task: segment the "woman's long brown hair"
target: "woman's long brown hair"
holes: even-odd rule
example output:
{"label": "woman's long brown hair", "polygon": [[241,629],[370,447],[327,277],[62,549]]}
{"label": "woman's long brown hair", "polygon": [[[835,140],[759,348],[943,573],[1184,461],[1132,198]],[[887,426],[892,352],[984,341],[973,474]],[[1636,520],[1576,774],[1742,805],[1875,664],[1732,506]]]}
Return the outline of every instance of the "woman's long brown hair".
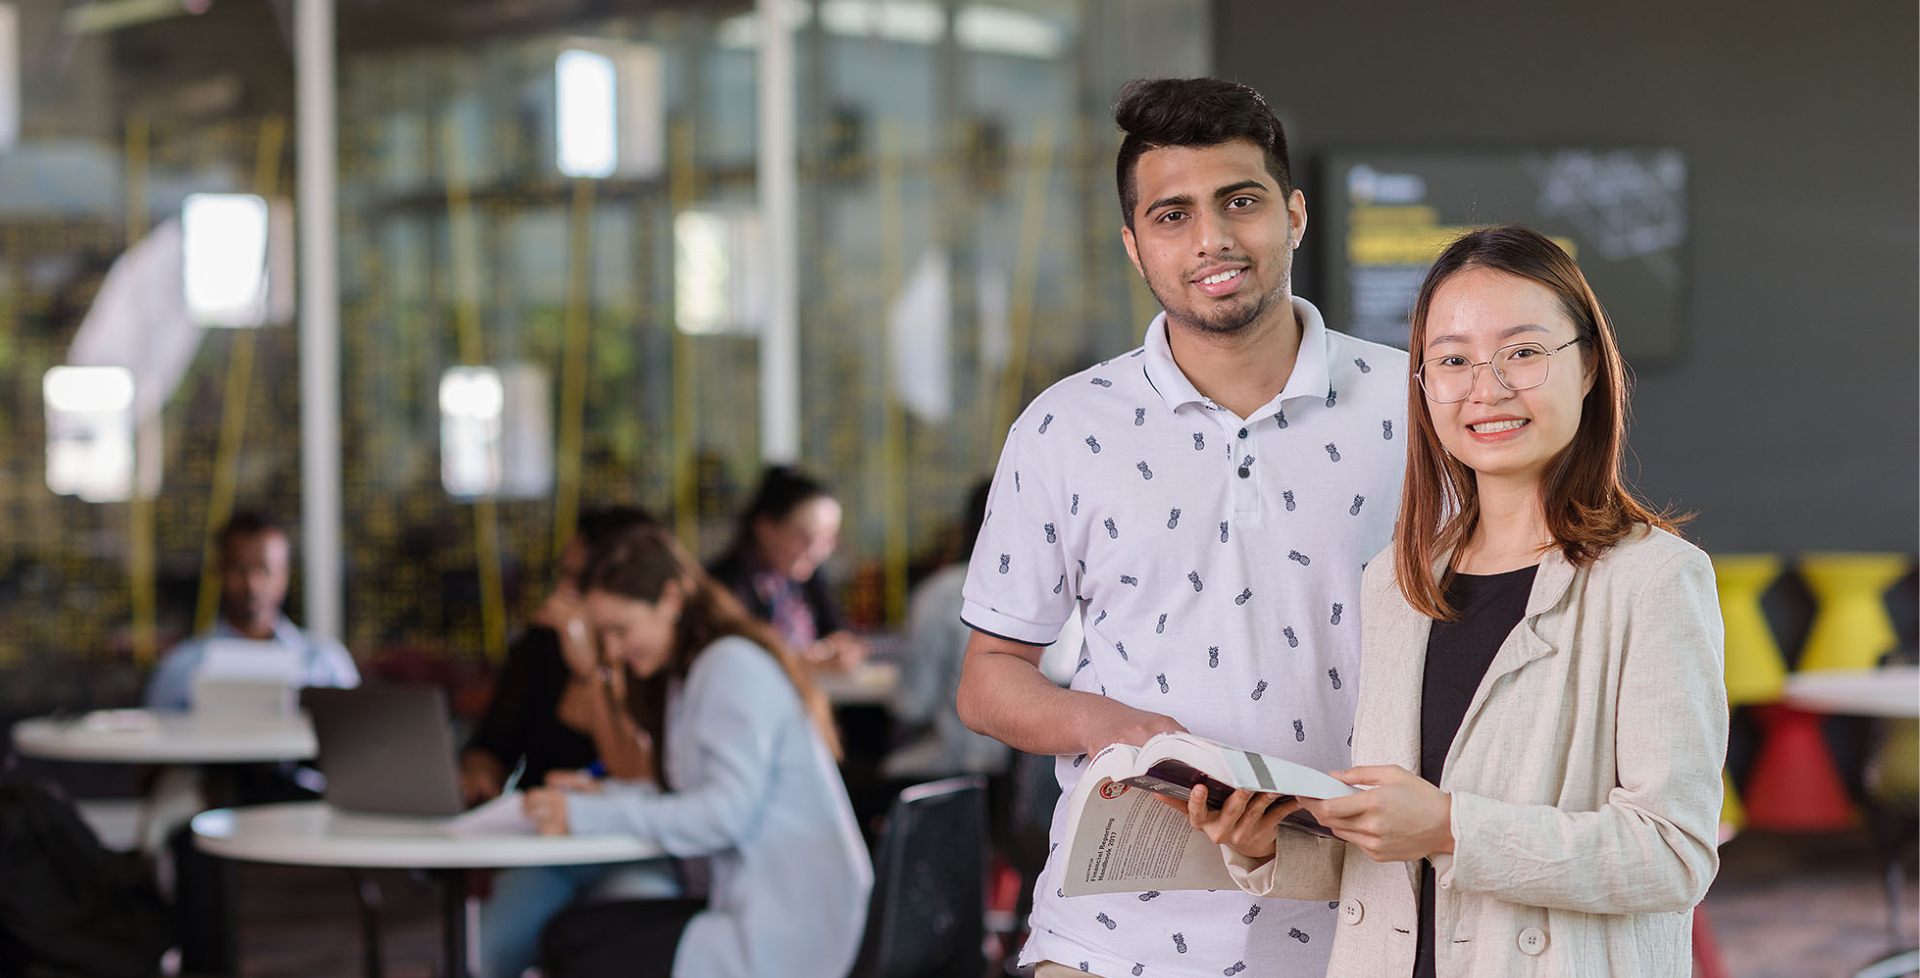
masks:
{"label": "woman's long brown hair", "polygon": [[760,646],[779,663],[834,757],[840,758],[840,746],[828,699],[812,682],[800,661],[769,626],[752,618],[736,598],[712,580],[668,532],[657,526],[638,526],[621,532],[596,545],[582,579],[582,592],[598,591],[651,604],[659,600],[669,582],[676,582],[683,597],[669,660],[659,673],[647,679],[628,678],[628,708],[639,725],[652,737],[657,758],[665,757],[665,703],[668,680],[686,676],[695,658],[712,643],[727,636],[740,636]]}
{"label": "woman's long brown hair", "polygon": [[1577,331],[1586,365],[1595,371],[1595,380],[1584,400],[1575,437],[1548,466],[1543,492],[1544,517],[1555,544],[1568,561],[1578,567],[1598,558],[1640,524],[1672,531],[1686,518],[1655,512],[1635,496],[1622,474],[1629,382],[1611,321],[1573,259],[1549,237],[1523,225],[1503,225],[1474,230],[1455,240],[1432,265],[1419,291],[1412,320],[1407,394],[1413,434],[1408,450],[1403,496],[1395,534],[1396,575],[1401,592],[1412,607],[1431,618],[1452,621],[1458,614],[1443,597],[1451,566],[1436,580],[1432,567],[1443,553],[1454,551],[1469,538],[1480,516],[1474,472],[1442,449],[1418,375],[1426,340],[1428,317],[1435,292],[1455,275],[1470,268],[1489,268],[1533,281],[1552,292]]}

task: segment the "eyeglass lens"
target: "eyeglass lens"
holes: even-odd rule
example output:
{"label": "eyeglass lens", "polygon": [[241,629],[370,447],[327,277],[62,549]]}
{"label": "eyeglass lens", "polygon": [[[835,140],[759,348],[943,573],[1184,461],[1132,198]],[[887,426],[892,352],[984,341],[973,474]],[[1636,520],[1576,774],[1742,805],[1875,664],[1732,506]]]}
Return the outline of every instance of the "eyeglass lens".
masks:
{"label": "eyeglass lens", "polygon": [[[1547,378],[1551,358],[1543,347],[1536,344],[1522,344],[1497,351],[1491,362],[1499,382],[1510,390],[1526,390],[1543,384]],[[1421,368],[1420,380],[1429,397],[1443,403],[1464,399],[1471,393],[1478,368],[1484,364],[1474,364],[1462,356],[1448,356],[1427,361]]]}

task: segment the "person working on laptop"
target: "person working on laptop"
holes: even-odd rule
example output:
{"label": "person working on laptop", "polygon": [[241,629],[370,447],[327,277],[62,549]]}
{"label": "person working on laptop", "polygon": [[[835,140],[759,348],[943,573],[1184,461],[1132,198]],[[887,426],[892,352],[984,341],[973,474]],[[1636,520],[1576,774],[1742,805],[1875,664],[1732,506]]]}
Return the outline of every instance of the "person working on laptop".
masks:
{"label": "person working on laptop", "polygon": [[[297,658],[299,683],[305,686],[356,687],[361,679],[352,657],[338,641],[308,635],[288,619],[282,609],[290,582],[291,548],[287,532],[271,517],[258,511],[237,511],[217,536],[220,616],[210,629],[174,646],[159,663],[149,681],[145,699],[149,709],[183,711],[193,707],[193,683],[214,643],[256,641],[288,650]],[[226,869],[194,848],[185,820],[194,813],[215,804],[251,804],[313,797],[291,765],[226,765],[209,779],[198,768],[170,767],[157,771],[149,784],[142,848],[153,851],[165,846],[170,860],[176,918],[183,954],[182,967],[189,972],[231,972],[234,955],[231,910],[226,898]]]}
{"label": "person working on laptop", "polygon": [[264,512],[238,511],[219,533],[217,548],[221,594],[219,618],[209,630],[175,645],[161,660],[150,679],[145,698],[149,709],[186,710],[192,706],[192,680],[206,658],[209,643],[218,640],[254,640],[293,650],[299,657],[301,686],[356,687],[361,679],[353,659],[339,641],[307,635],[287,618],[282,609],[290,581],[291,549],[286,531]]}
{"label": "person working on laptop", "polygon": [[838,978],[852,964],[861,938],[873,879],[871,865],[834,763],[836,740],[826,702],[799,661],[765,625],[757,622],[660,527],[633,528],[597,550],[584,577],[588,620],[630,674],[628,706],[661,750],[656,782],[603,781],[527,792],[524,809],[544,833],[632,833],[679,857],[708,857],[712,870],[711,900],[630,902],[568,908],[546,928],[543,966],[552,978],[592,975]]}
{"label": "person working on laptop", "polygon": [[623,673],[606,667],[585,619],[579,584],[592,546],[630,528],[656,523],[648,513],[633,507],[611,507],[582,513],[575,534],[561,553],[556,584],[533,622],[511,645],[487,709],[461,755],[460,782],[463,797],[470,805],[499,796],[514,769],[521,770],[518,785],[543,786],[549,772],[585,770],[599,763],[604,772],[618,778],[640,778],[651,774],[651,753],[624,711],[607,707],[623,698]]}

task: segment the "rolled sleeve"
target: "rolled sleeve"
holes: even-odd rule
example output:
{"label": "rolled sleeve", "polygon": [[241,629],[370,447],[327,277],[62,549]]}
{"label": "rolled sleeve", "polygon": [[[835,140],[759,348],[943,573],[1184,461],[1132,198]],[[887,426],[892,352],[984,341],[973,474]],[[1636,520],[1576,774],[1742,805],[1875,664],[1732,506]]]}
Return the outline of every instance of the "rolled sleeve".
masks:
{"label": "rolled sleeve", "polygon": [[1039,443],[1053,436],[1038,434],[1035,415],[1045,418],[1044,397],[1035,401],[1010,430],[989,495],[988,514],[975,545],[963,594],[962,619],[976,631],[1032,645],[1045,645],[1054,641],[1071,612],[1079,590],[1077,568],[1066,559],[1070,509],[1061,506],[1054,490],[1058,461]]}

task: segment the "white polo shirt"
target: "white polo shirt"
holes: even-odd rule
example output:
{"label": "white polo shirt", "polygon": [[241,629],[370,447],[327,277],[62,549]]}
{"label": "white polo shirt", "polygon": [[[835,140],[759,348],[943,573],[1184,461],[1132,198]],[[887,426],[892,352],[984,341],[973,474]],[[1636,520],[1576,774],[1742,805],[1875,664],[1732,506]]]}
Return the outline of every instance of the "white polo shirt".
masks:
{"label": "white polo shirt", "polygon": [[[1172,717],[1197,734],[1326,769],[1348,766],[1360,639],[1358,604],[1362,565],[1387,544],[1397,511],[1404,463],[1406,353],[1327,330],[1317,309],[1297,296],[1292,303],[1304,336],[1284,392],[1246,419],[1202,397],[1172,359],[1163,314],[1150,324],[1142,347],[1059,382],[1033,400],[1008,434],[964,592],[963,619],[983,632],[1034,644],[1050,642],[1077,601],[1084,604],[1085,648],[1070,686]],[[1032,933],[1021,961],[1052,960],[1111,978],[1169,975],[1295,978],[1325,974],[1336,913],[1330,904],[1252,898],[1237,891],[1059,896],[1060,859],[1051,857],[1036,889]],[[1056,764],[1062,792],[1070,794],[1086,757],[1067,756]],[[1054,815],[1053,842],[1061,840],[1065,793]]]}

